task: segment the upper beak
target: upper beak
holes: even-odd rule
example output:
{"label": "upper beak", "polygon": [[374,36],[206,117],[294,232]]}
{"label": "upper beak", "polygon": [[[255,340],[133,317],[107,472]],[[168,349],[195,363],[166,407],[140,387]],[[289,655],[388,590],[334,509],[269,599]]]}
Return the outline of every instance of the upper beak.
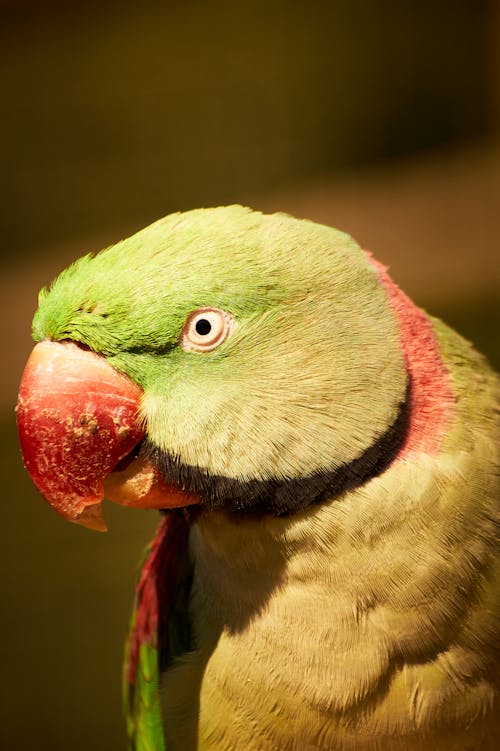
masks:
{"label": "upper beak", "polygon": [[114,369],[104,358],[69,341],[61,342],[43,341],[34,347],[23,373],[16,410],[21,447],[25,465],[37,488],[53,508],[66,519],[103,532],[106,528],[101,509],[101,502],[105,496],[122,504],[150,508],[184,506],[198,501],[180,489],[164,483],[155,468],[139,451],[137,456],[128,456],[144,437],[145,433],[139,418],[139,409],[142,393],[140,387],[125,375]]}

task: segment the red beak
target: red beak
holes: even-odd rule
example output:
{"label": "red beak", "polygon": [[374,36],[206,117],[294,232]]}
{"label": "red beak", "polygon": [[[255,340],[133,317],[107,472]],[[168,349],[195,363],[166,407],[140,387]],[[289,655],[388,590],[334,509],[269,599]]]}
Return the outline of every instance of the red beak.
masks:
{"label": "red beak", "polygon": [[163,508],[190,505],[198,500],[179,489],[164,483],[151,463],[138,450],[136,457],[131,454],[145,435],[139,420],[139,409],[142,391],[132,380],[109,365],[105,358],[70,342],[44,341],[36,345],[28,361],[22,377],[16,411],[21,448],[26,468],[38,490],[55,510],[67,519],[101,531],[106,529],[100,506],[104,496],[121,504],[146,508]]}

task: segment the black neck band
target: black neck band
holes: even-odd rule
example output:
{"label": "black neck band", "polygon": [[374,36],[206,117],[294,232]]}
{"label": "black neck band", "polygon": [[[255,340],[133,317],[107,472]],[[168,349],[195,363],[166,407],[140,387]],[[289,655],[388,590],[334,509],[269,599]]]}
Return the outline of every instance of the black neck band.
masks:
{"label": "black neck band", "polygon": [[322,470],[300,478],[242,481],[229,477],[211,474],[200,468],[184,464],[176,457],[146,441],[144,447],[151,461],[158,467],[166,482],[182,488],[200,498],[204,507],[212,509],[221,509],[244,514],[270,514],[280,516],[291,514],[356,488],[382,473],[391,463],[401,448],[407,433],[409,421],[409,398],[410,386],[408,386],[405,399],[399,406],[397,417],[384,433],[357,458],[332,470]]}

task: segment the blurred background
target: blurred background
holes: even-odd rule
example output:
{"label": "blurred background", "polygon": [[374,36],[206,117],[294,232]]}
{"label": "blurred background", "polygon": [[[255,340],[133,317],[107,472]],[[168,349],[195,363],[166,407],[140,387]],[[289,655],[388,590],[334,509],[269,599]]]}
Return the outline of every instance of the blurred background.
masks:
{"label": "blurred background", "polygon": [[99,535],[64,523],[45,506],[21,468],[13,415],[18,382],[31,346],[30,325],[38,291],[75,257],[112,243],[171,211],[238,201],[266,211],[283,210],[345,229],[390,266],[393,277],[418,303],[456,327],[499,365],[498,318],[500,203],[500,6],[492,0],[463,1],[337,0],[296,3],[284,0],[151,2],[0,0],[1,99],[2,329],[3,350],[0,397],[3,485],[3,582],[0,645],[2,665],[0,747],[9,750],[98,751],[126,748],[120,704],[121,657],[138,558],[156,523],[156,514],[107,507],[108,535]]}

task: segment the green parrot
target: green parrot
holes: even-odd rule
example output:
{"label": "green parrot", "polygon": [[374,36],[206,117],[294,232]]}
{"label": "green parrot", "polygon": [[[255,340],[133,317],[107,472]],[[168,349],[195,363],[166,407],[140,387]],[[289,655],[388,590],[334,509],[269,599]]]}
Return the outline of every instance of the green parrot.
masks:
{"label": "green parrot", "polygon": [[346,751],[493,751],[500,744],[500,577],[498,549],[498,381],[484,358],[457,334],[416,307],[391,280],[385,268],[341,231],[282,214],[266,215],[237,205],[172,214],[96,255],[80,258],[41,293],[33,324],[35,346],[22,378],[16,415],[25,465],[39,490],[60,515],[95,529],[105,529],[100,505],[104,498],[133,507],[160,509],[161,522],[140,574],[125,661],[124,697],[130,746],[134,751],[271,751],[316,749]]}

